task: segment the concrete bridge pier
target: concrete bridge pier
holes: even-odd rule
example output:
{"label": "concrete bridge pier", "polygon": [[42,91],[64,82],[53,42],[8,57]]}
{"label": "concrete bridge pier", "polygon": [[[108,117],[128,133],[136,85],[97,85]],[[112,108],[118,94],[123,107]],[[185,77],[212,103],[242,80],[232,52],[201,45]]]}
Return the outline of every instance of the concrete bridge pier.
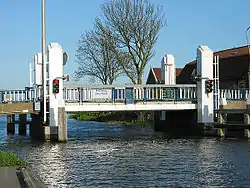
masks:
{"label": "concrete bridge pier", "polygon": [[15,134],[15,115],[13,114],[11,115],[7,115],[7,134]]}
{"label": "concrete bridge pier", "polygon": [[[31,137],[35,139],[44,140],[64,142],[67,141],[67,126],[65,108],[65,104],[63,96],[63,84],[64,78],[63,67],[66,63],[67,59],[67,54],[63,50],[61,46],[57,43],[50,43],[48,46],[48,55],[49,67],[48,72],[49,78],[49,99],[47,105],[46,104],[47,109],[43,109],[44,107],[44,101],[41,101],[40,110],[39,114],[32,114],[32,120],[30,128],[31,132]],[[36,78],[40,81],[35,83],[39,85],[42,84],[40,79],[42,75],[41,67],[40,67],[42,59],[41,57],[41,53],[37,53],[34,59],[36,67],[36,73],[35,71]],[[55,80],[57,80],[58,86],[58,91],[55,91],[53,86]],[[48,115],[45,121],[44,117],[44,113],[48,114]],[[47,100],[47,98],[44,99]],[[43,123],[46,122],[46,124]]]}
{"label": "concrete bridge pier", "polygon": [[30,135],[33,139],[45,141],[65,142],[67,141],[67,118],[66,114],[65,107],[57,107],[59,108],[51,109],[50,111],[50,115],[46,124],[43,124],[43,115],[42,113],[36,114],[32,114],[31,116],[32,120],[30,126]]}
{"label": "concrete bridge pier", "polygon": [[51,126],[48,124],[43,124],[43,118],[42,114],[32,114],[32,120],[30,126],[30,135],[33,139],[37,140],[46,141],[53,141],[58,142],[61,137],[59,136],[60,130],[59,132],[59,127],[55,126]]}
{"label": "concrete bridge pier", "polygon": [[26,135],[27,121],[27,115],[25,114],[19,114],[19,135]]}
{"label": "concrete bridge pier", "polygon": [[42,120],[42,116],[39,114],[31,114],[30,132],[30,137],[31,135],[32,139],[41,140],[43,140],[44,136],[43,138],[43,131]]}

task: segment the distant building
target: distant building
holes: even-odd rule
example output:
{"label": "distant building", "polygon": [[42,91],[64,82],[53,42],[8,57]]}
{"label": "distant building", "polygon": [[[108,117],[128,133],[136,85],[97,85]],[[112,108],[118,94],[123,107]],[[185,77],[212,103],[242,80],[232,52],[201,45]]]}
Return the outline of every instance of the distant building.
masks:
{"label": "distant building", "polygon": [[[147,79],[146,84],[159,84],[163,83],[162,78],[161,80],[162,76],[162,69],[160,68],[151,68],[149,72],[148,78]],[[178,77],[182,69],[180,68],[176,68],[176,77]]]}
{"label": "distant building", "polygon": [[[219,56],[219,79],[220,83],[219,84],[221,89],[232,89],[245,88],[249,88],[250,78],[250,58],[248,49],[248,45],[236,48],[228,49],[216,52],[214,52],[214,56]],[[176,84],[195,84],[194,76],[196,75],[196,60],[186,64],[183,69],[176,69]],[[147,80],[147,84],[153,84],[160,83],[161,73],[161,68],[151,68]]]}

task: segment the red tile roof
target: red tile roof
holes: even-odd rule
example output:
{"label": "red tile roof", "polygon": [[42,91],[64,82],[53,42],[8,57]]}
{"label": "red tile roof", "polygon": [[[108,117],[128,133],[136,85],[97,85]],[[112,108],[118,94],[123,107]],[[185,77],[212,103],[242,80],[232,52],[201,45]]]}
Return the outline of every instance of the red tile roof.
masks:
{"label": "red tile roof", "polygon": [[157,79],[157,80],[161,80],[161,68],[152,68],[153,72]]}
{"label": "red tile roof", "polygon": [[182,68],[176,68],[176,77],[178,77],[182,70]]}
{"label": "red tile roof", "polygon": [[[155,75],[157,79],[157,80],[161,80],[161,68],[152,68],[153,72]],[[176,68],[176,76],[180,76],[179,75],[181,72],[182,68]]]}
{"label": "red tile roof", "polygon": [[[240,47],[228,49],[222,50],[223,51],[214,52],[214,56],[220,55],[219,56],[220,59],[233,57],[240,56],[248,55],[249,53],[248,46],[244,46]],[[193,61],[186,64],[192,64],[196,63],[196,60]]]}

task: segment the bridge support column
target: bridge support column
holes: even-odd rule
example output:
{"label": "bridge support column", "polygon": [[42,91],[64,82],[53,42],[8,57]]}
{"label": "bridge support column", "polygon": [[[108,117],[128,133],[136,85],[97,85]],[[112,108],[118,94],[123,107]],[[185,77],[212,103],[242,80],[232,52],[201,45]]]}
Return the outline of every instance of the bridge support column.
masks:
{"label": "bridge support column", "polygon": [[31,114],[31,118],[32,118],[30,125],[30,135],[33,139],[42,140],[44,139],[43,134],[42,119],[41,114]]}
{"label": "bridge support column", "polygon": [[196,74],[197,82],[197,122],[198,126],[205,130],[206,127],[211,127],[214,122],[214,98],[213,91],[209,93],[206,90],[206,80],[213,80],[214,76],[213,75],[213,52],[206,46],[199,46],[197,50],[197,76]]}
{"label": "bridge support column", "polygon": [[22,135],[26,135],[26,131],[27,119],[27,115],[25,114],[19,114],[19,134]]}
{"label": "bridge support column", "polygon": [[65,107],[59,107],[58,110],[58,121],[59,119],[58,124],[58,141],[61,142],[66,142],[67,140],[67,118],[66,114]]}
{"label": "bridge support column", "polygon": [[7,134],[15,134],[15,115],[13,114],[11,115],[7,115]]}
{"label": "bridge support column", "polygon": [[58,127],[45,125],[43,123],[43,117],[41,113],[37,114],[33,114],[31,115],[32,119],[30,126],[30,135],[33,139],[45,141],[58,141]]}
{"label": "bridge support column", "polygon": [[[49,54],[49,61],[51,61],[51,63],[49,63],[49,69],[50,85],[49,89],[50,93],[49,102],[49,106],[50,118],[49,116],[50,135],[56,135],[57,139],[57,141],[62,142],[68,141],[67,140],[67,126],[65,110],[65,103],[63,97],[63,66],[65,63],[64,57],[64,53],[62,47],[57,43],[51,43],[48,47]],[[58,79],[59,81],[59,85],[58,92],[54,93],[52,88],[54,79]]]}

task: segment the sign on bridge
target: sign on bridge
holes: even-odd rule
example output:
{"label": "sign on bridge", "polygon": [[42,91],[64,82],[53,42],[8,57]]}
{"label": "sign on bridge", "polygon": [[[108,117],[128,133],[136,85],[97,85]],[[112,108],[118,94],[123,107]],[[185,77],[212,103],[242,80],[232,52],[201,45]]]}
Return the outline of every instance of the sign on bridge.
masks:
{"label": "sign on bridge", "polygon": [[111,100],[112,96],[112,89],[92,89],[92,99],[97,100]]}

